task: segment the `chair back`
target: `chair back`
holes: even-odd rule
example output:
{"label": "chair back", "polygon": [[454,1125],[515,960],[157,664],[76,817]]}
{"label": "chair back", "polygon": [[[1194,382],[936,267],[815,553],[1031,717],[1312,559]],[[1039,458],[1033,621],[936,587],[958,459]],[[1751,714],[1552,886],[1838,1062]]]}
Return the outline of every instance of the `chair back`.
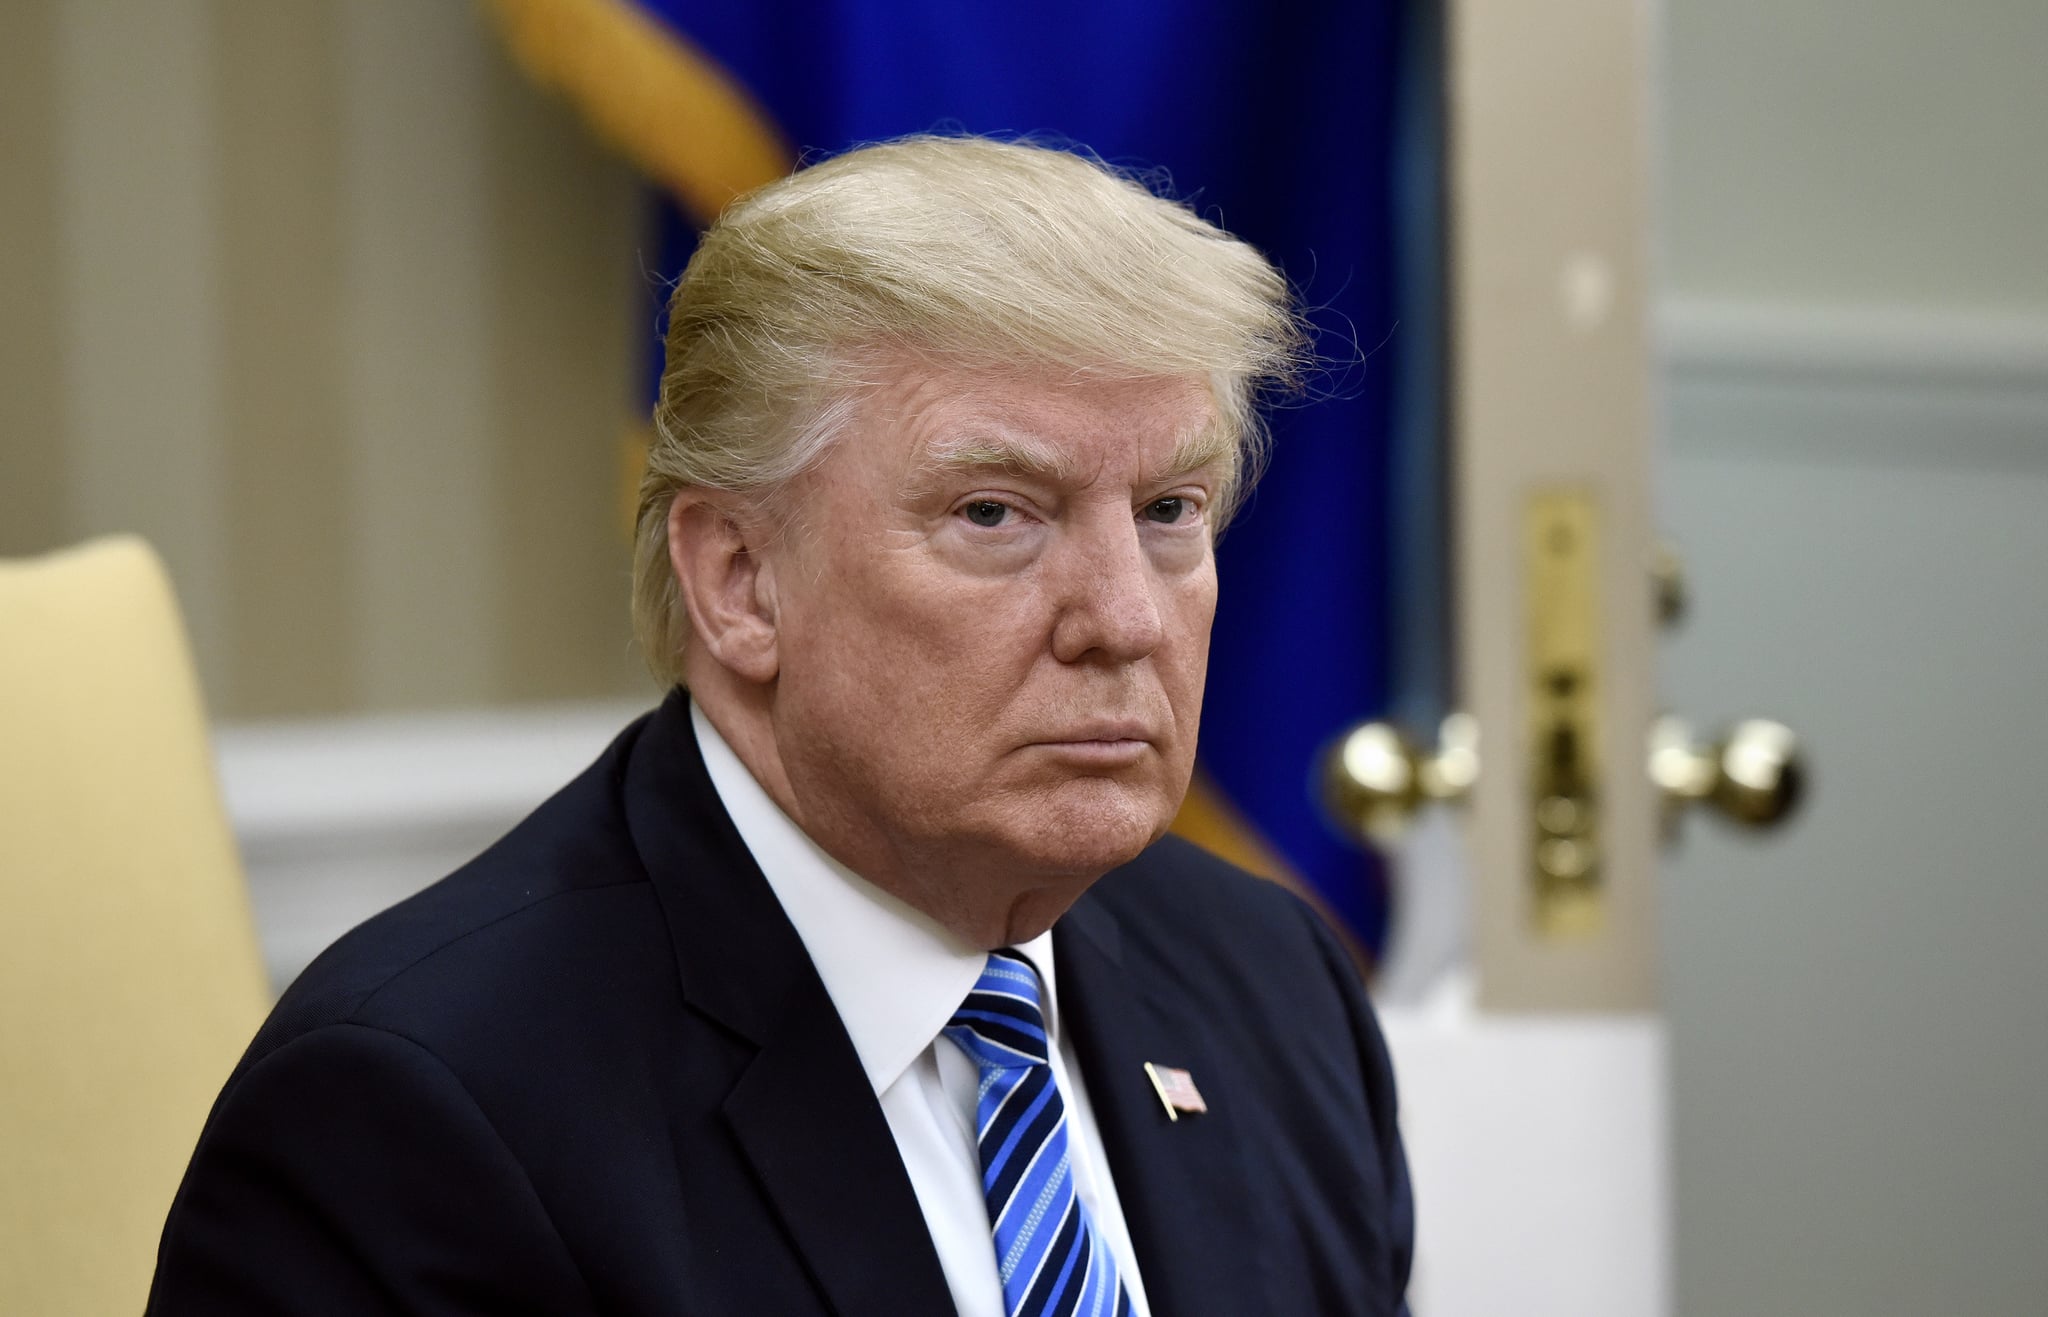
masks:
{"label": "chair back", "polygon": [[216,784],[197,681],[168,579],[156,555],[138,538],[117,536],[31,560],[0,561],[0,1312],[47,1315],[139,1313],[146,1299],[162,1224],[210,1104],[260,1021],[270,998],[236,852]]}

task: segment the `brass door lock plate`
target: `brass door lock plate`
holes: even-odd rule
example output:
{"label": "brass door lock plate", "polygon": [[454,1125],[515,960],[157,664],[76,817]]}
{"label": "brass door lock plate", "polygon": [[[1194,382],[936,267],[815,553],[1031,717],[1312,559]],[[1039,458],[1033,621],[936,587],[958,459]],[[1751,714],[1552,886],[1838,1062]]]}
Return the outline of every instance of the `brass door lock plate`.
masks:
{"label": "brass door lock plate", "polygon": [[1545,936],[1576,937],[1597,933],[1604,927],[1600,738],[1601,639],[1599,509],[1590,490],[1559,488],[1532,493],[1527,504],[1525,538],[1531,825],[1530,867],[1535,927]]}

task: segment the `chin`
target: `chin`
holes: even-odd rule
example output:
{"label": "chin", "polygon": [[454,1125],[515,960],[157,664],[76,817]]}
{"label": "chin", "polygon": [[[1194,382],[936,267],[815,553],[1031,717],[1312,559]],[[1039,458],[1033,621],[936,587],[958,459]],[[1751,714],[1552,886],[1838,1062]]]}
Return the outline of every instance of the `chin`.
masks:
{"label": "chin", "polygon": [[1017,850],[1036,868],[1092,879],[1131,860],[1168,830],[1174,811],[1149,793],[1136,793],[1097,781],[1088,791],[1062,791],[1056,800],[1039,809],[1014,836]]}

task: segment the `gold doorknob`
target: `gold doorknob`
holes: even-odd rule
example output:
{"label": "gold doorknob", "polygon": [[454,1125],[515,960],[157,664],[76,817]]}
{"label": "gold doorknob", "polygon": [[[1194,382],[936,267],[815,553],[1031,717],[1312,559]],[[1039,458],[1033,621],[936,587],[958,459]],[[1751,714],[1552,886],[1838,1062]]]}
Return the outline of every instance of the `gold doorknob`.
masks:
{"label": "gold doorknob", "polygon": [[1458,800],[1468,793],[1479,772],[1477,721],[1465,713],[1453,713],[1442,720],[1435,749],[1420,748],[1391,723],[1376,720],[1358,725],[1334,745],[1324,758],[1321,776],[1326,805],[1341,823],[1382,844],[1398,837],[1425,803]]}
{"label": "gold doorknob", "polygon": [[1652,725],[1647,770],[1664,797],[1667,832],[1675,829],[1678,817],[1691,803],[1710,803],[1727,819],[1757,830],[1779,824],[1797,808],[1805,789],[1805,763],[1795,734],[1782,724],[1761,718],[1736,722],[1720,740],[1705,744],[1694,743],[1691,727],[1681,718],[1665,714]]}

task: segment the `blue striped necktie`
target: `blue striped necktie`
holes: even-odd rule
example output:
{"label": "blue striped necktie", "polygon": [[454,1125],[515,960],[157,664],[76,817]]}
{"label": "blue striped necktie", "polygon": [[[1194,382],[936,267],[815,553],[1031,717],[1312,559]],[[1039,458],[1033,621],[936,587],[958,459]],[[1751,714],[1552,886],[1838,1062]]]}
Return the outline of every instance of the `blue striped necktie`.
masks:
{"label": "blue striped necktie", "polygon": [[943,1033],[977,1063],[980,1074],[977,1123],[984,1192],[1008,1317],[1125,1317],[1132,1311],[1113,1257],[1076,1196],[1065,1107],[1048,1064],[1048,1042],[1038,976],[1028,960],[1008,949],[991,953],[981,977]]}

